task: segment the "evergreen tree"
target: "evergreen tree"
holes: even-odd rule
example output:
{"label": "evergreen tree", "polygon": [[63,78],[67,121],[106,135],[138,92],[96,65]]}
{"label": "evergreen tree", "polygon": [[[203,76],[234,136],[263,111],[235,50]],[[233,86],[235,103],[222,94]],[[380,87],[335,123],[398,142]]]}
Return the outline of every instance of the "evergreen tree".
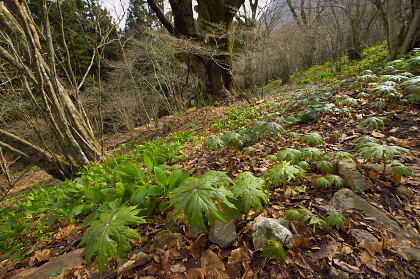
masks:
{"label": "evergreen tree", "polygon": [[[134,33],[138,34],[148,30],[153,30],[157,31],[161,29],[162,25],[156,15],[147,3],[147,0],[130,0],[130,6],[129,4],[127,19],[125,29],[125,33]],[[164,0],[157,0],[156,3],[162,11],[164,9]]]}

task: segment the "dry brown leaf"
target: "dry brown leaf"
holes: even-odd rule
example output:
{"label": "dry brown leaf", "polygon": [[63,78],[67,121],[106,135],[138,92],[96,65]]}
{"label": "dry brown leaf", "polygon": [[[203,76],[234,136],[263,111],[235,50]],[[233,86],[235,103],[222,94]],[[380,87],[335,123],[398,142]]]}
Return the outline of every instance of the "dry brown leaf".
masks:
{"label": "dry brown leaf", "polygon": [[393,128],[388,132],[392,133],[396,133],[400,128],[401,127],[395,127]]}
{"label": "dry brown leaf", "polygon": [[367,239],[363,239],[359,244],[359,247],[366,249],[370,254],[373,257],[376,253],[381,252],[382,254],[383,243],[381,242],[373,242]]}
{"label": "dry brown leaf", "polygon": [[188,279],[205,279],[206,277],[206,270],[203,268],[199,268],[195,269],[191,269],[187,271],[186,272],[185,274]]}
{"label": "dry brown leaf", "polygon": [[251,260],[251,253],[248,248],[244,247],[241,247],[236,249],[231,252],[231,256],[228,259],[228,264],[240,264],[245,261],[248,262]]}
{"label": "dry brown leaf", "polygon": [[229,279],[229,277],[224,264],[220,259],[214,252],[209,249],[207,249],[201,253],[201,266],[206,270],[206,274],[207,274],[206,278],[222,279],[224,278]]}
{"label": "dry brown leaf", "polygon": [[292,249],[296,247],[302,246],[302,247],[307,249],[311,248],[311,246],[308,240],[302,235],[298,237],[296,237],[286,246],[290,249]]}
{"label": "dry brown leaf", "polygon": [[353,253],[353,249],[352,248],[348,246],[344,246],[341,252],[344,254],[348,255]]}
{"label": "dry brown leaf", "polygon": [[177,264],[171,266],[170,269],[173,273],[182,273],[186,271],[186,267],[182,264],[181,263],[177,263]]}
{"label": "dry brown leaf", "polygon": [[369,262],[372,258],[371,254],[366,250],[364,250],[362,254],[360,256],[360,260],[362,264],[365,264]]}
{"label": "dry brown leaf", "polygon": [[387,136],[385,135],[384,134],[379,132],[373,131],[372,134],[372,136],[379,138],[384,138]]}

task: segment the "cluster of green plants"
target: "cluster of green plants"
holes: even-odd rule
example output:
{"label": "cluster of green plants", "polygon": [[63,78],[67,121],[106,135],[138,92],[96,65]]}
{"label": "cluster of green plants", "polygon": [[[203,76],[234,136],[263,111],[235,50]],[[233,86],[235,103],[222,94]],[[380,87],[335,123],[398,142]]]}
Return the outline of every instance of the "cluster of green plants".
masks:
{"label": "cluster of green plants", "polygon": [[199,177],[190,177],[190,172],[183,172],[180,167],[173,164],[177,161],[175,154],[180,151],[178,145],[171,146],[160,139],[137,146],[131,153],[107,158],[103,163],[89,165],[80,173],[80,177],[73,181],[68,180],[64,185],[54,188],[40,188],[27,194],[24,198],[7,207],[1,209],[2,218],[0,222],[0,252],[4,253],[3,259],[8,258],[13,254],[17,260],[21,259],[27,251],[23,239],[38,238],[49,233],[52,225],[57,222],[69,221],[78,224],[87,229],[80,244],[86,246],[85,254],[87,261],[97,254],[96,263],[102,272],[111,259],[123,258],[131,247],[128,240],[140,238],[138,232],[129,226],[146,223],[146,217],[154,212],[166,214],[170,211],[174,214],[183,213],[186,217],[186,222],[191,226],[206,231],[208,226],[215,226],[215,220],[226,221],[226,216],[246,214],[252,209],[262,208],[262,203],[268,200],[268,189],[263,179],[255,177],[249,172],[241,173],[233,182],[224,172],[210,171]]}
{"label": "cluster of green plants", "polygon": [[225,111],[225,117],[221,119],[216,121],[212,121],[213,127],[216,131],[220,131],[221,130],[241,127],[245,125],[256,116],[257,113],[252,105],[249,105],[245,108],[234,108],[230,110]]}
{"label": "cluster of green plants", "polygon": [[252,123],[248,128],[241,128],[234,131],[225,131],[218,135],[211,136],[205,139],[203,144],[203,148],[211,151],[215,151],[219,150],[224,147],[227,146],[237,149],[247,144],[257,142],[260,138],[279,137],[285,131],[283,127],[279,124],[275,122],[267,121],[257,121]]}
{"label": "cluster of green plants", "polygon": [[338,230],[344,227],[346,219],[342,214],[336,211],[330,211],[325,214],[325,220],[311,213],[310,210],[302,206],[299,206],[299,209],[291,209],[286,211],[285,214],[286,219],[291,220],[295,220],[300,221],[307,225],[311,227],[313,232],[318,228],[322,227],[324,229],[329,230],[334,227]]}
{"label": "cluster of green plants", "polygon": [[[338,230],[345,227],[346,217],[339,212],[335,211],[330,211],[326,213],[323,219],[311,213],[310,210],[300,205],[298,209],[291,209],[286,211],[285,214],[286,219],[290,221],[298,221],[303,223],[311,228],[314,234],[317,228],[322,228],[325,230],[330,230],[334,228]],[[264,246],[260,255],[269,259],[276,258],[282,266],[286,263],[286,253],[284,247],[282,243],[275,240],[267,240],[268,244]]]}

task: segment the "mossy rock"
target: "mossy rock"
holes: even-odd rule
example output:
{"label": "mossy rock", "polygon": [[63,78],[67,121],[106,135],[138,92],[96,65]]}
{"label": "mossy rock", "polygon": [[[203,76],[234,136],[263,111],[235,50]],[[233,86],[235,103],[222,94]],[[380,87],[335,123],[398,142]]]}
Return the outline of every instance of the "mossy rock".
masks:
{"label": "mossy rock", "polygon": [[153,244],[154,248],[160,248],[162,249],[166,247],[176,246],[177,244],[178,243],[183,241],[183,238],[181,234],[172,232],[168,230],[164,230],[160,232],[156,234],[156,235],[153,239]]}

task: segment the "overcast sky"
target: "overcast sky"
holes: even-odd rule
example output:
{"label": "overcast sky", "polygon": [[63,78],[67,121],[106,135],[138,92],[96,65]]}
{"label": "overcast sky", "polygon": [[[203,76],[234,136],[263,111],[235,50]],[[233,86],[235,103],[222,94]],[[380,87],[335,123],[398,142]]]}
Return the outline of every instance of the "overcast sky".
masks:
{"label": "overcast sky", "polygon": [[[126,16],[129,3],[129,0],[98,0],[101,5],[109,10],[114,19],[119,25],[120,27],[124,27],[125,23],[125,18]],[[260,8],[264,8],[271,2],[277,0],[259,0],[259,6]],[[170,6],[168,5],[170,4],[166,3],[164,4]],[[248,0],[246,0],[246,3],[248,3]]]}

